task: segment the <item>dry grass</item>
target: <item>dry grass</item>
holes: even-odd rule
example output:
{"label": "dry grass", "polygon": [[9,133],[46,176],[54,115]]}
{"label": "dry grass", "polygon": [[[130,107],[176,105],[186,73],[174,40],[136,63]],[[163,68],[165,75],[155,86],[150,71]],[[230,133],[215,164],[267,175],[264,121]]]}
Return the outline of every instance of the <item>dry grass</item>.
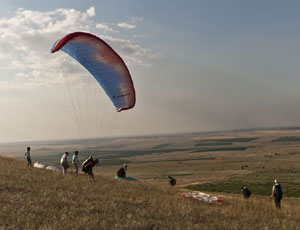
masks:
{"label": "dry grass", "polygon": [[300,223],[300,208],[298,204],[300,200],[284,198],[282,210],[275,210],[272,203],[268,202],[266,197],[252,197],[248,202],[241,200],[239,196],[224,197],[224,203],[220,205],[212,205],[179,196],[179,190],[165,185],[147,181],[131,182],[118,181],[106,176],[96,175],[97,182],[88,181],[86,176],[74,176],[70,175],[64,176],[59,173],[39,169],[27,168],[25,161],[0,157],[0,206],[0,229],[137,229],[272,229],[299,229]]}

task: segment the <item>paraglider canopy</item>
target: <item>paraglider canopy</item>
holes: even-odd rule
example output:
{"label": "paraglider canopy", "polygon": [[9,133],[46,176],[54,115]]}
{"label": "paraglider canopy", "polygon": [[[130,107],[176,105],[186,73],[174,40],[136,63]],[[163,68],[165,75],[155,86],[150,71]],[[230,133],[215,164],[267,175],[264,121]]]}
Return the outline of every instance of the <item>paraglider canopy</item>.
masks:
{"label": "paraglider canopy", "polygon": [[81,32],[75,32],[67,35],[55,43],[51,51],[53,53],[62,50],[71,56],[89,71],[102,87],[116,108],[118,112],[121,111],[130,109],[134,107],[136,99],[134,85],[128,69],[121,57],[104,41],[98,37],[89,33]]}

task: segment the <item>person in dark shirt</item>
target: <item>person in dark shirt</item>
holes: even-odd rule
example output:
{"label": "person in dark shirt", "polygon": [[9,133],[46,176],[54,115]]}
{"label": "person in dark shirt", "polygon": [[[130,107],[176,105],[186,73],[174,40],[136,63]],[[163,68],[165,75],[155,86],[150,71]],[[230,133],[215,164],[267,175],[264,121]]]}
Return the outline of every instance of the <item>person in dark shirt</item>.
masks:
{"label": "person in dark shirt", "polygon": [[282,188],[278,180],[276,178],[275,183],[272,189],[272,193],[270,198],[271,199],[269,200],[274,199],[275,207],[279,209],[281,208],[281,200],[283,196],[283,193]]}
{"label": "person in dark shirt", "polygon": [[93,168],[97,163],[98,165],[99,160],[97,159],[93,160],[90,156],[90,160],[89,160],[83,165],[82,170],[84,172],[88,174],[89,181],[90,180],[96,181],[95,180],[93,172]]}
{"label": "person in dark shirt", "polygon": [[117,176],[122,178],[126,178],[126,174],[127,166],[128,165],[124,164],[123,167],[118,170],[117,175]]}
{"label": "person in dark shirt", "polygon": [[169,184],[172,186],[175,186],[176,184],[176,179],[170,176],[168,176],[169,180]]}
{"label": "person in dark shirt", "polygon": [[31,158],[30,151],[30,147],[27,147],[27,151],[25,153],[25,157],[27,160],[27,166],[33,167],[32,166]]}
{"label": "person in dark shirt", "polygon": [[242,189],[242,193],[244,197],[244,199],[249,199],[251,195],[251,193],[249,189],[247,187],[243,186]]}

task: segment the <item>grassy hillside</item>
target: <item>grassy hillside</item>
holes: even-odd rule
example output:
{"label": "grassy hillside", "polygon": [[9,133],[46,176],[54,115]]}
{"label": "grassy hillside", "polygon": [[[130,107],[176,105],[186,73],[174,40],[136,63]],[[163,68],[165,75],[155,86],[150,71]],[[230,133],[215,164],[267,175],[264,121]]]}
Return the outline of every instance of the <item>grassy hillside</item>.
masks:
{"label": "grassy hillside", "polygon": [[217,205],[209,204],[181,197],[178,188],[171,188],[167,185],[146,181],[131,182],[117,181],[108,176],[96,175],[97,182],[88,181],[86,176],[75,176],[71,175],[63,176],[62,174],[41,169],[27,168],[25,161],[8,158],[0,158],[0,229],[280,229],[299,229],[300,223],[300,200],[295,198],[284,198],[281,210],[275,210],[272,203],[267,201],[267,197],[253,196],[248,202],[241,199],[240,195],[231,195],[223,198],[223,204]]}

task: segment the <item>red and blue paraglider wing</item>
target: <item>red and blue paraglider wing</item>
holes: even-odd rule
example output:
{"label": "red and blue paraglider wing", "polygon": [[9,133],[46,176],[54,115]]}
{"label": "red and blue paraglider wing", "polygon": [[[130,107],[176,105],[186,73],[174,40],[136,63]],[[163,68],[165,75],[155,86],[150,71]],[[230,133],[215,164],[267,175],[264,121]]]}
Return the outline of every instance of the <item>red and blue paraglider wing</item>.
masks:
{"label": "red and blue paraglider wing", "polygon": [[122,59],[106,42],[94,35],[82,32],[76,32],[67,35],[55,43],[51,51],[53,53],[57,51],[62,50],[71,56],[89,71],[100,84],[115,106],[118,111],[127,110],[133,108],[135,104],[135,92],[132,79],[127,67]]}

